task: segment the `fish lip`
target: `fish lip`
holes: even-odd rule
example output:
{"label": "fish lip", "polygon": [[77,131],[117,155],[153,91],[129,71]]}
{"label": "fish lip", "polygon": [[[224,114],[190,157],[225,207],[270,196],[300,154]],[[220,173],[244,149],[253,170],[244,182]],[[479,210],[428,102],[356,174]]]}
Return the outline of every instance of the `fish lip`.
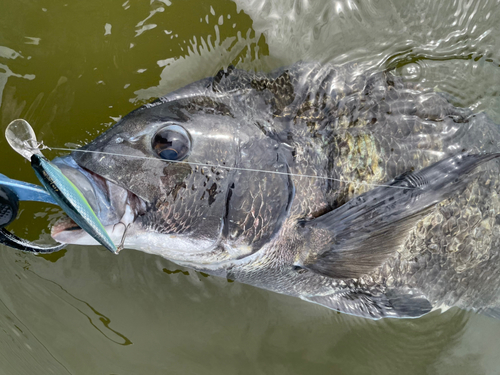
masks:
{"label": "fish lip", "polygon": [[[136,221],[137,217],[146,213],[146,202],[132,192],[93,172],[77,164],[69,154],[67,157],[57,158],[53,161],[72,182],[80,189],[115,244],[120,244],[126,229]],[[99,245],[92,237],[68,217],[64,216],[51,227],[51,235],[57,242],[76,244]]]}
{"label": "fish lip", "polygon": [[[66,216],[57,221],[51,228],[51,235],[53,239],[61,243],[87,245],[100,245],[92,236],[82,229],[72,220]],[[125,233],[129,233],[128,228],[134,223],[137,218],[137,213],[132,210],[131,205],[127,204],[126,209],[127,214],[126,214],[118,221],[116,223],[104,226],[104,228],[115,245],[119,245],[116,254],[120,251],[123,243]]]}

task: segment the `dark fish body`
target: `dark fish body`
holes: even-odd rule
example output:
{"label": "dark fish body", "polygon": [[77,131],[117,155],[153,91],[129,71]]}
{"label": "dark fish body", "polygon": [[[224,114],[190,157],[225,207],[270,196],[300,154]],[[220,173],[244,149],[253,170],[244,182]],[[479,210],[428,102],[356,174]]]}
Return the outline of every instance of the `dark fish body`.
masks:
{"label": "dark fish body", "polygon": [[[337,66],[300,63],[268,74],[258,74],[235,70],[220,72],[216,77],[199,81],[135,110],[83,149],[94,153],[75,152],[71,155],[109,209],[98,212],[103,225],[111,225],[129,212],[134,214],[125,239],[125,247],[160,255],[181,265],[307,300],[342,312],[376,319],[384,317],[416,317],[438,308],[457,306],[499,316],[499,267],[500,217],[498,144],[499,128],[486,115],[455,107],[440,93],[422,91],[389,72],[360,72],[355,65]],[[195,164],[167,162],[172,156],[169,137],[189,138],[189,153],[183,161]],[[52,235],[62,242],[91,244],[86,234],[59,228]],[[158,138],[164,142],[168,154],[158,154]],[[187,133],[173,137],[180,126]]]}

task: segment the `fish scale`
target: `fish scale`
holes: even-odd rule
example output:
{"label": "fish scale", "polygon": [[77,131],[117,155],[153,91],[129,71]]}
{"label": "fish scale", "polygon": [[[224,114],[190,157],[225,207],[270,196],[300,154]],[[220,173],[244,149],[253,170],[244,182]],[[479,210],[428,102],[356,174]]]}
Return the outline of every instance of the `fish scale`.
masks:
{"label": "fish scale", "polygon": [[[409,171],[426,167],[457,151],[484,152],[495,152],[499,150],[499,129],[485,114],[473,114],[470,110],[451,106],[440,93],[423,92],[395,77],[390,78],[390,73],[383,72],[358,80],[354,86],[342,85],[342,80],[338,79],[336,92],[329,101],[313,102],[303,106],[281,109],[290,117],[279,121],[290,121],[291,126],[284,128],[292,132],[298,149],[304,148],[304,138],[313,145],[318,155],[326,148],[313,133],[321,129],[332,135],[326,147],[330,149],[332,169],[334,176],[351,183],[332,183],[328,193],[331,207],[338,207],[369,188],[363,182],[382,183]],[[496,194],[500,169],[495,161],[479,169],[480,178],[472,182],[465,194],[457,194],[443,202],[424,219],[418,222],[410,233],[402,249],[377,270],[359,279],[345,282],[360,282],[381,292],[388,287],[388,279],[394,285],[414,286],[425,292],[435,305],[456,305],[466,308],[473,306],[498,306],[498,288],[493,287],[500,284],[500,268],[495,260],[500,243],[498,224],[491,212],[500,212],[500,202]],[[330,293],[334,290],[336,281],[310,274],[294,275],[287,270],[286,264],[292,261],[288,253],[300,239],[295,236],[292,227],[285,227],[276,249],[268,253],[274,273],[251,264],[233,272],[235,279],[284,293],[295,295]],[[295,86],[295,96],[301,96],[302,90],[327,92],[332,89],[326,85],[300,79],[302,69],[311,71],[316,67],[306,64],[299,64],[289,75]],[[316,181],[295,179],[297,194],[293,212],[300,216],[311,203],[311,189]],[[294,173],[304,173],[306,165],[313,160],[307,152],[300,152],[306,159],[298,159],[292,168]],[[324,303],[339,310],[358,314],[345,301],[339,300],[338,304]],[[339,72],[338,76],[348,75],[349,68],[331,67]],[[452,234],[445,231],[453,221],[459,221]],[[439,209],[456,211],[446,219]],[[362,140],[366,146],[360,148],[355,139]],[[433,243],[438,244],[435,251],[427,250]],[[284,96],[291,96],[286,85]],[[282,270],[280,276],[276,276],[276,270]],[[317,116],[323,109],[324,117]],[[315,163],[322,162],[319,156]]]}

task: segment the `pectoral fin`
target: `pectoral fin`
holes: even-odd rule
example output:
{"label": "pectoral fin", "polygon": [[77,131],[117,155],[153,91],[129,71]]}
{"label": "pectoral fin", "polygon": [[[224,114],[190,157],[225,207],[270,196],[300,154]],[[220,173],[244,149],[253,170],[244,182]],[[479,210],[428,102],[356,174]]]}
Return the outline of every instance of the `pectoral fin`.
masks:
{"label": "pectoral fin", "polygon": [[304,249],[299,254],[297,265],[323,275],[335,278],[355,278],[368,273],[378,267],[402,245],[410,230],[420,218],[428,212],[430,208],[466,186],[474,169],[483,163],[500,156],[500,154],[460,154],[440,161],[418,172],[404,174],[384,186],[376,188],[353,199],[341,207],[311,221],[302,224],[301,233],[304,239]]}
{"label": "pectoral fin", "polygon": [[330,295],[303,297],[307,301],[319,304],[338,311],[376,320],[382,318],[417,318],[431,311],[432,306],[425,296],[416,290],[407,288],[395,288],[386,290],[384,293],[375,291],[371,292],[357,290],[337,292]]}

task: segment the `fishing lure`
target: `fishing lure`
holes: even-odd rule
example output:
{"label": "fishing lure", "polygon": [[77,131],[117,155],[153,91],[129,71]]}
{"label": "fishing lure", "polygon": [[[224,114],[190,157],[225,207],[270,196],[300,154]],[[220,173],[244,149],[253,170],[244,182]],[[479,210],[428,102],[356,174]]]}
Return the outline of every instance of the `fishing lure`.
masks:
{"label": "fishing lure", "polygon": [[21,155],[30,161],[35,173],[42,184],[55,201],[65,212],[71,219],[97,241],[109,250],[115,254],[119,251],[109,236],[104,227],[79,189],[64,175],[60,169],[43,156],[41,152],[33,130],[27,121],[19,119],[13,121],[8,125],[5,133],[7,141],[12,148]]}

